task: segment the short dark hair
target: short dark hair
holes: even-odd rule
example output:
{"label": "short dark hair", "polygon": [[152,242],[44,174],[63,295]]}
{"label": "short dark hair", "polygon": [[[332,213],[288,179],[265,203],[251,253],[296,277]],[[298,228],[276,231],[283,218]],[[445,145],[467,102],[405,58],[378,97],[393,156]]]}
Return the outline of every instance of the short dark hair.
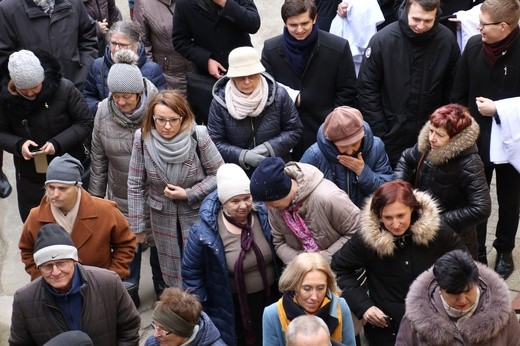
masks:
{"label": "short dark hair", "polygon": [[478,283],[479,278],[479,274],[477,266],[475,262],[467,252],[460,250],[454,250],[445,254],[435,261],[433,269],[434,276],[440,288],[450,294],[460,294],[466,291],[473,285]]}
{"label": "short dark hair", "polygon": [[441,2],[440,0],[405,0],[407,1],[406,8],[408,14],[409,9],[411,6],[411,4],[415,3],[417,4],[426,11],[430,12],[431,11],[435,10],[439,11],[440,6]]}
{"label": "short dark hair", "polygon": [[381,216],[384,207],[395,202],[400,202],[416,211],[421,210],[421,205],[416,198],[411,184],[403,180],[394,180],[383,184],[374,192],[370,207],[371,211],[378,216]]}
{"label": "short dark hair", "polygon": [[309,15],[312,20],[316,19],[317,9],[314,0],[286,0],[281,8],[281,14],[284,24],[288,18],[299,15],[308,11],[309,11]]}

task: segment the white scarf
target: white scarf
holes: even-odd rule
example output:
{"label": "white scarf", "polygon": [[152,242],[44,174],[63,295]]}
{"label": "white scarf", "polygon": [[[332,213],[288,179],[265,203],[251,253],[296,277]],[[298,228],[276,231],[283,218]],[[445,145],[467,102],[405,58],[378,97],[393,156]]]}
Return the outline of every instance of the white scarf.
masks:
{"label": "white scarf", "polygon": [[460,310],[450,307],[439,292],[443,306],[447,314],[453,319],[455,319],[454,323],[458,327],[459,323],[470,318],[473,314],[478,306],[480,295],[480,290],[477,285],[477,292],[476,299],[473,305],[468,308],[469,309],[464,310]]}
{"label": "white scarf", "polygon": [[264,76],[260,75],[260,82],[251,94],[247,95],[238,90],[233,80],[231,79],[226,83],[225,90],[225,99],[227,108],[230,115],[237,120],[241,120],[248,116],[255,117],[262,113],[267,103],[268,94],[269,92],[267,82]]}
{"label": "white scarf", "polygon": [[57,223],[61,226],[70,234],[71,234],[79,209],[80,202],[81,198],[81,188],[77,188],[77,199],[73,207],[66,215],[58,208],[50,204],[51,208],[51,212],[53,216]]}

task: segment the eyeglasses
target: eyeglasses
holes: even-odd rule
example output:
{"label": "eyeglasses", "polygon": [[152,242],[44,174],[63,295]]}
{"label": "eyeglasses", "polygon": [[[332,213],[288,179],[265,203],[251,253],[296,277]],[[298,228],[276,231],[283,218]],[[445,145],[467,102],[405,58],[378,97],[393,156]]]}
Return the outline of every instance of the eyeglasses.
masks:
{"label": "eyeglasses", "polygon": [[150,323],[154,330],[164,336],[171,334],[172,333],[165,330],[154,321],[153,321]]}
{"label": "eyeglasses", "polygon": [[57,261],[49,263],[44,264],[38,267],[43,274],[49,275],[53,270],[55,265],[59,269],[57,270],[63,271],[68,269],[70,265],[70,260],[59,260],[61,261]]}
{"label": "eyeglasses", "polygon": [[169,125],[173,127],[179,125],[182,121],[183,117],[173,118],[168,119],[160,117],[154,116],[153,115],[154,122],[158,125],[162,127],[166,125],[166,123],[171,124]]}
{"label": "eyeglasses", "polygon": [[127,49],[133,44],[131,43],[129,44],[125,44],[117,42],[112,42],[111,40],[110,44],[111,48]]}
{"label": "eyeglasses", "polygon": [[489,23],[483,22],[479,17],[479,24],[482,28],[483,27],[494,25],[498,25],[502,23],[502,21],[500,22],[493,22]]}

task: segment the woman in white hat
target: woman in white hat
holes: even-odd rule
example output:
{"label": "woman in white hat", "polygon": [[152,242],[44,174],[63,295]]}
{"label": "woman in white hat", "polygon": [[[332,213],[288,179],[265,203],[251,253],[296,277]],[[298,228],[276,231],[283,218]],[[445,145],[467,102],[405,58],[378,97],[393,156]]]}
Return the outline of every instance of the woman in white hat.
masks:
{"label": "woman in white hat", "polygon": [[277,298],[276,280],[278,269],[276,257],[272,243],[271,232],[266,209],[263,204],[254,206],[249,187],[250,181],[244,171],[236,164],[224,164],[217,172],[217,190],[206,197],[200,209],[201,221],[192,227],[182,262],[183,285],[197,294],[204,306],[205,311],[220,331],[222,338],[227,345],[262,345],[262,310]]}
{"label": "woman in white hat", "polygon": [[286,162],[291,160],[290,151],[299,141],[303,131],[303,126],[295,106],[285,89],[279,86],[272,76],[266,73],[255,49],[251,47],[240,47],[233,50],[229,55],[229,67],[227,75],[218,80],[213,88],[213,100],[209,111],[208,122],[208,131],[211,137],[225,161],[240,165],[246,172],[250,176],[263,158],[268,157],[282,157]]}

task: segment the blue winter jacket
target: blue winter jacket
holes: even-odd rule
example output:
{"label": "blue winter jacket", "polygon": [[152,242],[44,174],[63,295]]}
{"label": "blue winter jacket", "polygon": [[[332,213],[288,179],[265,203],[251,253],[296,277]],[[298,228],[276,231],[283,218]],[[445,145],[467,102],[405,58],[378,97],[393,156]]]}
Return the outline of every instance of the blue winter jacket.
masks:
{"label": "blue winter jacket", "polygon": [[[108,73],[114,62],[111,57],[111,53],[109,45],[106,46],[104,56],[97,58],[91,66],[88,76],[85,82],[83,93],[88,105],[89,109],[94,115],[96,114],[99,102],[108,97],[109,93],[107,82]],[[142,76],[148,79],[155,85],[158,90],[164,90],[168,88],[168,86],[160,66],[156,63],[148,59],[145,50],[144,45],[140,42],[137,54],[139,57],[137,64],[141,71]]]}
{"label": "blue winter jacket", "polygon": [[333,142],[325,138],[323,131],[323,125],[320,126],[317,135],[317,142],[307,149],[299,162],[311,164],[322,171],[326,179],[333,181],[337,186],[346,192],[355,205],[361,208],[366,198],[372,194],[379,186],[388,181],[393,180],[393,172],[383,143],[379,137],[374,136],[368,124],[365,122],[363,123],[365,134],[362,144],[360,148],[365,165],[359,177],[352,171],[340,164],[337,158],[340,154]]}
{"label": "blue winter jacket", "polygon": [[[189,289],[199,297],[205,311],[219,330],[222,338],[227,345],[232,346],[237,345],[235,327],[234,303],[228,274],[223,242],[219,235],[217,218],[222,205],[218,198],[217,191],[214,191],[205,198],[200,209],[200,220],[192,228],[182,258],[182,275],[184,288]],[[277,278],[279,272],[276,262],[276,256],[271,237],[271,228],[268,221],[267,210],[263,204],[259,204],[256,208],[256,212],[261,223],[263,232],[270,245],[275,266],[275,273]]]}

